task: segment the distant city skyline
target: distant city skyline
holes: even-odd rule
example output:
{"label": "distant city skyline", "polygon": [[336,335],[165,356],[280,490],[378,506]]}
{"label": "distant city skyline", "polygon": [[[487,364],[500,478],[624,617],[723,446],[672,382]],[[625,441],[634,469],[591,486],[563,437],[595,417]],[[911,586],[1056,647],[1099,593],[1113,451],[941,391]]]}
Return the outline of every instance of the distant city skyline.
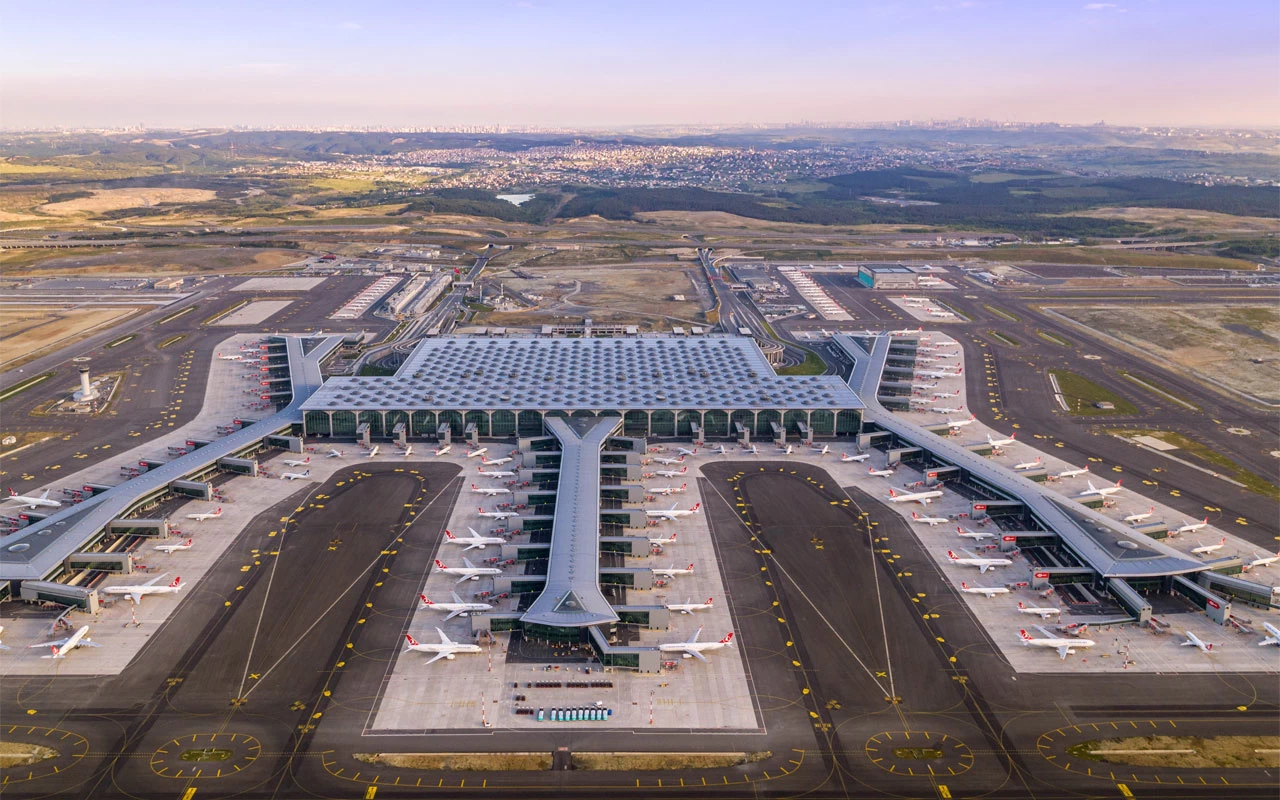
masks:
{"label": "distant city skyline", "polygon": [[430,127],[495,126],[584,129],[671,126],[825,123],[974,118],[1003,122],[1269,128],[1280,123],[1280,5],[1271,0],[1118,0],[1114,2],[947,0],[859,3],[660,2],[632,5],[534,0],[478,0],[472,3],[371,2],[357,6],[327,2],[228,3],[195,7],[145,2],[28,4],[0,0],[9,35],[0,56],[0,124],[7,128],[88,127]]}

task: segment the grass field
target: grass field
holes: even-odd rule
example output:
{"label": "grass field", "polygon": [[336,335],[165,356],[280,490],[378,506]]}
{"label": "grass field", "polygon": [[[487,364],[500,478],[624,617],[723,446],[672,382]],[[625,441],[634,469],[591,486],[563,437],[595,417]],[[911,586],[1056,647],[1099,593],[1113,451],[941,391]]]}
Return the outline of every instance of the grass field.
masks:
{"label": "grass field", "polygon": [[1275,231],[1276,223],[1274,219],[1233,215],[1207,211],[1144,207],[1107,207],[1072,212],[1072,216],[1112,219],[1156,226],[1162,228],[1184,228],[1190,233],[1202,233],[1247,232],[1270,233]]}
{"label": "grass field", "polygon": [[1242,484],[1250,491],[1275,499],[1280,500],[1280,488],[1263,477],[1243,468],[1227,457],[1198,441],[1176,432],[1171,431],[1144,429],[1125,429],[1114,432],[1125,437],[1147,436],[1163,441],[1180,449],[1182,453],[1174,453],[1180,457],[1188,456],[1209,468],[1220,472]]}
{"label": "grass field", "polygon": [[[1059,387],[1071,410],[1070,414],[1082,416],[1106,416],[1132,414],[1137,413],[1136,406],[1122,397],[1078,374],[1063,370],[1051,370],[1050,373],[1057,378]],[[1115,404],[1115,409],[1102,409],[1095,407],[1094,403],[1105,401]]]}
{"label": "grass field", "polygon": [[1021,318],[1017,315],[991,305],[984,305],[983,307],[990,312],[1008,321],[1015,322],[1020,322]]}
{"label": "grass field", "polygon": [[1080,246],[1052,247],[1027,247],[1016,246],[999,249],[1001,259],[1012,263],[1025,262],[1077,264],[1085,265],[1158,267],[1164,269],[1208,269],[1255,270],[1255,264],[1251,261],[1213,256],[1178,253],[1154,253]]}
{"label": "grass field", "polygon": [[1042,330],[1037,329],[1036,333],[1041,338],[1054,344],[1064,347],[1073,347],[1074,345],[1069,341],[1057,334]]}
{"label": "grass field", "polygon": [[1163,398],[1190,410],[1199,411],[1200,407],[1181,398],[1149,378],[1140,377],[1124,370],[1116,370],[1120,375],[1132,383],[1159,397]]}
{"label": "grass field", "polygon": [[1007,334],[1002,333],[991,329],[988,333],[992,337],[1003,344],[1014,347],[1020,347],[1021,343],[1017,340]]}
{"label": "grass field", "polygon": [[73,343],[102,327],[118,323],[137,313],[139,309],[133,306],[92,306],[75,308],[42,306],[0,308],[0,362],[6,369],[25,363],[45,351]]}
{"label": "grass field", "polygon": [[108,275],[112,277],[176,275],[213,273],[232,274],[274,269],[302,258],[307,254],[291,249],[230,247],[193,245],[186,247],[162,247],[80,248],[65,250],[35,248],[0,251],[0,271],[7,277],[42,277],[76,275]]}
{"label": "grass field", "polygon": [[1195,768],[1280,768],[1280,736],[1221,736],[1217,737],[1169,736],[1130,737],[1088,741],[1069,747],[1068,752],[1072,757],[1083,760],[1148,767]]}
{"label": "grass field", "polygon": [[805,361],[800,364],[780,367],[776,369],[777,374],[782,375],[823,375],[826,371],[826,364],[819,356],[811,351],[806,351]]}

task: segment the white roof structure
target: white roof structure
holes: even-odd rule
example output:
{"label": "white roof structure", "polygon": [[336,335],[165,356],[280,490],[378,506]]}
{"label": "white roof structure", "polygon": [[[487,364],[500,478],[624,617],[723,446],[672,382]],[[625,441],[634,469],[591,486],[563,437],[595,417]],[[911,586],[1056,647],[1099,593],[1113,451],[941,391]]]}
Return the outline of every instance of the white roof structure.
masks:
{"label": "white roof structure", "polygon": [[609,338],[562,338],[516,337],[496,339],[460,336],[423,339],[394,377],[333,377],[302,406],[304,411],[362,410],[398,410],[425,408],[492,410],[719,409],[861,409],[864,404],[839,376],[778,376],[751,337],[730,336]]}

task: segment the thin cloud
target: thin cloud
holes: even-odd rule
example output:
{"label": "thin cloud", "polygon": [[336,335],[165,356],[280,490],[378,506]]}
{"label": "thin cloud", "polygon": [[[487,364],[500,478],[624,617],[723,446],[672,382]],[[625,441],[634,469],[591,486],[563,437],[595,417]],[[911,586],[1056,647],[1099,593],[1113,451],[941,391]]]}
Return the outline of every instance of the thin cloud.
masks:
{"label": "thin cloud", "polygon": [[345,22],[340,26],[345,30],[349,30],[353,31],[357,30],[361,30],[363,26],[361,24],[354,22]]}
{"label": "thin cloud", "polygon": [[1097,2],[1093,3],[1088,3],[1083,6],[1084,10],[1089,11],[1104,11],[1117,8],[1117,5],[1113,3],[1100,3]]}

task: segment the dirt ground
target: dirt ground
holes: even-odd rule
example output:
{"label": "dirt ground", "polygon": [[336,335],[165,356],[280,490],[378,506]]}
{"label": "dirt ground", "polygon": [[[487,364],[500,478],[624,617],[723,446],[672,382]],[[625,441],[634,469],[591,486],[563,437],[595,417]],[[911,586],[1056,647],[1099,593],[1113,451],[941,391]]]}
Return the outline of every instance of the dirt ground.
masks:
{"label": "dirt ground", "polygon": [[217,196],[213,190],[169,188],[121,188],[119,189],[95,190],[93,196],[44,205],[38,210],[58,216],[65,216],[83,213],[93,214],[127,208],[148,207],[163,203],[194,203],[212,200]]}
{"label": "dirt ground", "polygon": [[75,251],[39,249],[17,249],[0,252],[0,271],[7,277],[34,277],[80,275],[109,275],[113,277],[175,275],[209,273],[231,274],[272,269],[300,260],[308,255],[302,251],[287,249],[242,248],[193,246],[189,247],[139,248],[123,248],[113,251],[102,248],[85,248]]}
{"label": "dirt ground", "polygon": [[7,368],[24,362],[40,351],[66,346],[97,328],[121,321],[138,312],[139,308],[132,306],[61,308],[42,306],[0,308],[0,364]]}
{"label": "dirt ground", "polygon": [[1164,227],[1181,227],[1193,232],[1206,232],[1210,233],[1229,232],[1273,233],[1277,222],[1273,219],[1241,216],[1206,211],[1160,208],[1128,207],[1108,207],[1070,212],[1070,216],[1079,216],[1121,220]]}
{"label": "dirt ground", "polygon": [[[1223,736],[1210,738],[1190,737],[1151,736],[1103,740],[1090,745],[1090,751],[1104,751],[1105,755],[1094,753],[1092,757],[1106,762],[1151,767],[1206,768],[1218,767],[1233,768],[1280,768],[1280,736]],[[1156,752],[1161,750],[1194,750],[1190,753]],[[1105,751],[1129,751],[1117,753]]]}
{"label": "dirt ground", "polygon": [[1274,357],[1280,341],[1280,309],[1263,306],[1114,306],[1058,307],[1056,311],[1076,321],[1113,336],[1193,372],[1213,377],[1251,395],[1272,402],[1280,401],[1280,361]]}

